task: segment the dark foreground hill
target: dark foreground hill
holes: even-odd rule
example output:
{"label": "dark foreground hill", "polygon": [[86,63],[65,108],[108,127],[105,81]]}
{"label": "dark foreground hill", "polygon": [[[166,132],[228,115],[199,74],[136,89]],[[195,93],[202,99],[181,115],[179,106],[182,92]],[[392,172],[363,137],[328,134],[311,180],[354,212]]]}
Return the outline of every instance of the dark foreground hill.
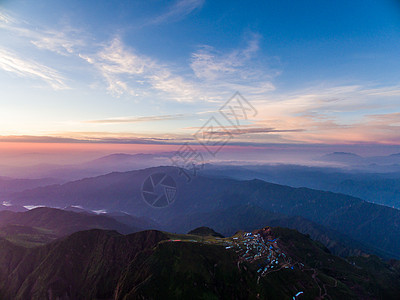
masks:
{"label": "dark foreground hill", "polygon": [[[346,195],[303,188],[297,188],[269,183],[259,180],[240,181],[236,180],[196,176],[189,183],[176,167],[159,167],[135,171],[120,173],[113,173],[102,176],[71,182],[61,185],[56,185],[28,190],[13,195],[10,200],[13,204],[24,205],[43,205],[64,207],[70,205],[78,205],[91,210],[123,211],[138,216],[143,216],[157,220],[162,225],[168,225],[179,220],[183,215],[188,217],[202,213],[210,213],[231,208],[236,206],[253,205],[273,214],[280,214],[291,217],[299,216],[312,222],[345,235],[354,240],[394,258],[400,258],[400,210],[374,204]],[[144,181],[149,175],[160,172],[169,174],[175,179],[177,186],[177,196],[174,204],[162,209],[154,209],[144,202],[141,193],[141,188]],[[257,217],[250,211],[244,218],[250,220]],[[196,228],[207,224],[196,224]],[[178,232],[187,232],[186,229]],[[239,230],[239,227],[231,229]]]}
{"label": "dark foreground hill", "polygon": [[176,235],[155,231],[145,231],[123,236],[114,231],[94,230],[79,232],[46,245],[29,249],[17,246],[5,240],[0,240],[0,299],[190,299],[291,299],[296,295],[301,299],[329,298],[334,299],[398,299],[400,295],[400,267],[397,261],[386,263],[375,257],[356,257],[345,260],[330,254],[326,248],[294,230],[279,228],[265,228],[251,233],[240,232],[231,238],[203,237],[192,235]]}

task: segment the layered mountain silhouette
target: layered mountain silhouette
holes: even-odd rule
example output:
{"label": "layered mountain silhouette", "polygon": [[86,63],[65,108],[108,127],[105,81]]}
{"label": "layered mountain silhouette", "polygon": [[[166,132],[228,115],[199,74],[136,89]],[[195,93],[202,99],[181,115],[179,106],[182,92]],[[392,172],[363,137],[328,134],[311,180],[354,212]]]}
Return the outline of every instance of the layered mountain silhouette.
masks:
{"label": "layered mountain silhouette", "polygon": [[[240,181],[227,178],[196,176],[189,182],[179,169],[172,167],[156,167],[137,171],[125,172],[116,172],[101,176],[79,180],[60,185],[41,187],[14,194],[10,199],[13,204],[22,205],[42,205],[63,207],[70,205],[78,205],[90,210],[124,211],[130,214],[155,219],[164,226],[177,222],[182,218],[201,213],[211,213],[237,206],[252,205],[259,207],[268,213],[275,213],[290,217],[298,216],[344,235],[353,240],[367,247],[383,253],[388,257],[399,257],[400,249],[400,211],[395,209],[370,203],[357,198],[341,194],[321,191],[305,188],[297,188],[269,183],[259,180]],[[155,209],[146,204],[141,195],[141,188],[144,181],[149,175],[159,172],[169,174],[177,182],[177,196],[175,202],[163,209]],[[250,222],[255,218],[255,212],[250,211],[241,218]],[[232,225],[231,231],[240,229],[241,223],[236,226]],[[177,232],[187,232],[187,228],[182,229],[174,228]],[[194,224],[198,227],[207,224]],[[233,225],[236,217],[232,217]]]}
{"label": "layered mountain silhouette", "polygon": [[366,157],[360,156],[356,154],[347,152],[335,152],[324,155],[318,159],[325,161],[336,162],[345,164],[351,166],[355,166],[364,167],[376,165],[392,165],[400,163],[400,153],[398,153],[382,156],[374,156]]}
{"label": "layered mountain silhouette", "polygon": [[[77,164],[58,164],[42,163],[30,166],[0,166],[3,175],[15,178],[31,178],[21,180],[35,182],[48,181],[48,184],[65,182],[71,180],[75,180],[87,177],[100,175],[115,171],[126,171],[144,168],[151,166],[156,166],[161,164],[170,162],[170,158],[174,153],[165,153],[151,154],[141,153],[135,154],[115,153]],[[41,179],[43,178],[57,178],[55,179]],[[36,186],[40,186],[38,183]]]}
{"label": "layered mountain silhouette", "polygon": [[351,170],[339,168],[325,167],[315,167],[295,165],[257,165],[235,166],[208,165],[204,167],[203,174],[207,176],[214,176],[244,180],[248,180],[256,178],[269,182],[296,187],[303,187],[345,194],[360,198],[369,202],[376,203],[400,209],[400,203],[398,200],[400,196],[400,168],[393,170],[386,166],[379,171],[369,171]]}

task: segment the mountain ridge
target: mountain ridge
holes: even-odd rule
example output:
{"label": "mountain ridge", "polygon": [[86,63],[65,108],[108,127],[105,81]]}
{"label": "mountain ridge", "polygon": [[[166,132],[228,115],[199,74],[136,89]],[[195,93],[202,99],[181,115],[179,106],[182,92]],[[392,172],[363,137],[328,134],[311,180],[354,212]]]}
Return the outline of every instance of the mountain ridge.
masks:
{"label": "mountain ridge", "polygon": [[[158,220],[162,224],[166,224],[180,216],[203,212],[212,212],[218,210],[248,203],[258,206],[265,210],[290,216],[298,215],[313,222],[345,234],[351,238],[368,246],[378,247],[384,252],[392,253],[395,258],[400,252],[400,211],[380,205],[372,204],[355,197],[331,192],[321,191],[305,188],[294,188],[287,186],[269,183],[261,180],[238,181],[234,179],[197,176],[188,184],[185,178],[179,175],[179,169],[172,167],[157,167],[137,171],[125,172],[114,172],[109,174],[68,183],[61,186],[37,189],[17,194],[11,201],[17,204],[23,204],[32,201],[36,204],[50,204],[63,206],[70,205],[80,205],[86,208],[93,209],[120,210]],[[143,201],[140,190],[144,179],[155,172],[165,172],[175,179],[178,189],[178,195],[176,201],[171,205],[160,210],[153,209]],[[386,232],[386,228],[392,228],[391,232]],[[369,232],[375,232],[370,236]]]}

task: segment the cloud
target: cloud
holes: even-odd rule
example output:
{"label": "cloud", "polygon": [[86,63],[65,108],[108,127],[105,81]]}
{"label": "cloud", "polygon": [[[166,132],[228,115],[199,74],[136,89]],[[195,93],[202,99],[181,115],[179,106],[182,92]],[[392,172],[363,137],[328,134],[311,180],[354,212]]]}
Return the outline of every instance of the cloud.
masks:
{"label": "cloud", "polygon": [[206,134],[220,136],[242,135],[249,134],[270,133],[275,133],[296,132],[301,132],[305,130],[301,129],[289,129],[283,130],[272,128],[262,128],[254,127],[252,128],[242,128],[238,129],[234,128],[219,128],[219,130],[213,131],[205,131],[202,135]]}
{"label": "cloud", "polygon": [[9,136],[0,136],[0,142],[11,142],[32,143],[70,143],[81,142],[77,139],[70,138],[64,137],[60,137],[40,136],[22,135],[14,136],[16,135],[11,135]]}
{"label": "cloud", "polygon": [[200,96],[199,91],[194,84],[186,80],[182,77],[171,72],[168,67],[146,56],[138,54],[132,49],[128,49],[119,38],[114,38],[112,41],[97,53],[93,55],[87,55],[81,54],[80,57],[96,67],[107,82],[110,93],[118,97],[125,93],[136,96],[148,94],[150,89],[164,93],[174,100],[182,102],[188,102],[193,101]]}
{"label": "cloud", "polygon": [[178,0],[164,13],[156,17],[145,24],[146,25],[157,25],[163,23],[174,22],[178,21],[182,19],[191,13],[195,10],[202,7],[204,0]]}
{"label": "cloud", "polygon": [[160,116],[138,117],[127,117],[113,118],[97,120],[93,120],[85,121],[85,123],[102,124],[109,124],[130,123],[148,122],[161,121],[165,121],[176,120],[184,118],[186,116],[183,114],[178,114],[174,115],[164,115]]}
{"label": "cloud", "polygon": [[83,32],[69,26],[64,26],[63,28],[55,29],[43,28],[34,24],[35,29],[30,29],[34,26],[28,22],[11,17],[3,12],[0,12],[0,27],[28,40],[32,44],[39,49],[48,50],[63,55],[69,55],[75,52],[77,48],[85,45],[84,39],[82,38]]}
{"label": "cloud", "polygon": [[51,86],[55,90],[65,89],[69,87],[64,83],[64,78],[55,70],[34,61],[21,58],[16,54],[8,51],[4,49],[0,48],[0,69],[9,72],[13,73],[19,76],[37,79],[44,81]]}
{"label": "cloud", "polygon": [[364,94],[371,96],[378,96],[387,97],[396,96],[400,96],[400,86],[395,86],[391,87],[383,87],[379,88],[367,89],[364,91]]}
{"label": "cloud", "polygon": [[[82,32],[67,26],[61,29],[54,29],[44,28],[40,26],[31,24],[24,20],[10,16],[3,11],[0,14],[0,29],[6,30],[10,34],[19,38],[28,47],[32,45],[37,49],[50,51],[64,56],[68,56],[74,54],[78,47],[83,47],[85,43],[81,37]],[[28,77],[43,80],[55,90],[64,89],[68,88],[67,84],[65,83],[66,79],[60,75],[60,72],[39,62],[29,59],[24,58],[14,52],[4,49],[0,49],[0,68],[4,70],[18,75],[22,77]],[[32,48],[28,50],[32,52]]]}
{"label": "cloud", "polygon": [[[43,28],[35,25],[35,30],[31,29],[33,25],[23,21],[18,21],[3,13],[0,16],[0,28],[7,30],[29,42],[38,49],[50,51],[65,56],[81,57],[96,68],[107,83],[107,89],[111,95],[118,97],[124,94],[135,96],[146,96],[161,97],[167,100],[173,100],[181,102],[190,102],[204,98],[201,90],[194,83],[173,71],[167,65],[160,63],[156,60],[141,54],[123,44],[120,38],[115,38],[107,43],[96,43],[89,46],[86,41],[88,36],[80,31],[69,26],[65,26],[58,30]],[[52,88],[59,88],[63,86],[61,77],[54,69],[48,68],[41,73],[37,72],[39,68],[39,63],[36,63],[36,68],[31,67],[31,75],[35,74],[52,83]],[[199,1],[182,1],[176,3],[167,16],[171,17],[188,10],[193,9],[202,3]],[[54,78],[52,81],[46,73],[52,73]],[[11,70],[10,66],[4,66],[7,70]],[[44,65],[40,63],[41,69],[44,70]]]}
{"label": "cloud", "polygon": [[98,143],[121,144],[179,144],[179,142],[174,142],[174,140],[166,138],[136,137],[120,137],[116,135],[114,137],[100,136],[84,136],[75,138],[71,137],[53,136],[41,136],[22,135],[18,136],[0,136],[0,142],[6,142],[29,143]]}
{"label": "cloud", "polygon": [[253,33],[248,40],[244,48],[233,50],[226,54],[219,52],[208,46],[204,46],[198,51],[192,54],[190,67],[192,72],[188,72],[158,61],[150,57],[140,54],[134,49],[125,45],[119,37],[113,39],[94,54],[80,54],[81,58],[96,67],[106,82],[108,91],[114,96],[119,97],[125,94],[144,97],[152,96],[163,99],[181,102],[219,102],[227,99],[234,91],[240,91],[248,96],[264,94],[276,89],[270,79],[276,75],[259,68],[255,59],[259,46],[259,36]]}
{"label": "cloud", "polygon": [[397,113],[376,114],[372,115],[368,115],[366,116],[367,120],[369,123],[373,123],[379,125],[379,124],[392,125],[400,125],[400,112],[395,112]]}
{"label": "cloud", "polygon": [[[398,104],[398,97],[395,92],[397,88],[392,86],[382,86],[378,88],[359,84],[361,85],[317,86],[284,94],[275,94],[274,99],[271,96],[251,102],[258,110],[258,119],[254,121],[254,126],[261,126],[290,130],[300,128],[305,130],[298,132],[287,132],[282,135],[288,141],[299,143],[321,143],[332,144],[337,143],[341,144],[362,143],[379,143],[386,144],[391,143],[400,144],[400,139],[398,133],[400,129],[400,114]],[[376,115],[377,110],[384,112]]]}
{"label": "cloud", "polygon": [[253,35],[246,48],[233,51],[229,53],[221,53],[210,46],[202,46],[201,49],[193,53],[191,59],[191,67],[198,78],[209,80],[214,80],[228,76],[240,77],[244,76],[240,69],[247,64],[259,49],[259,35]]}
{"label": "cloud", "polygon": [[[144,99],[153,99],[182,102],[220,102],[226,100],[236,91],[240,91],[248,96],[264,94],[276,89],[270,79],[276,75],[265,68],[261,69],[257,59],[260,36],[256,34],[249,34],[244,47],[225,52],[219,51],[210,46],[204,46],[190,55],[190,65],[176,66],[139,53],[135,48],[126,46],[120,37],[116,37],[107,42],[97,43],[87,43],[88,38],[95,40],[87,34],[70,26],[64,26],[58,29],[45,28],[1,14],[0,27],[9,31],[33,45],[36,49],[49,51],[66,57],[66,61],[78,57],[92,65],[106,83],[106,88],[112,96],[119,97],[126,95]],[[167,12],[157,18],[155,22],[167,22],[175,20],[187,15],[203,5],[203,0],[176,1]],[[60,83],[51,85],[57,88],[61,87]],[[55,80],[61,80],[60,76],[55,76]],[[91,86],[98,85],[98,83],[92,83]]]}
{"label": "cloud", "polygon": [[228,52],[219,51],[213,47],[208,45],[201,46],[200,49],[192,53],[191,58],[190,66],[196,78],[204,82],[208,87],[212,87],[216,90],[222,90],[239,91],[244,94],[249,95],[256,95],[265,94],[275,89],[272,79],[281,73],[276,70],[270,69],[267,62],[263,60],[262,55],[260,55],[260,43],[261,35],[253,33],[247,36],[246,47],[234,49]]}
{"label": "cloud", "polygon": [[135,91],[129,86],[127,82],[130,77],[134,75],[139,75],[144,73],[145,69],[152,67],[153,63],[150,59],[138,55],[125,49],[119,39],[115,38],[110,44],[105,47],[95,55],[89,55],[79,54],[80,57],[84,59],[89,63],[94,65],[100,72],[107,82],[109,91],[115,96],[119,96],[126,92],[132,95],[135,95]]}
{"label": "cloud", "polygon": [[40,49],[48,50],[63,55],[70,55],[76,52],[78,47],[81,47],[85,45],[85,42],[81,39],[76,38],[72,38],[71,35],[75,35],[79,33],[77,30],[71,29],[60,31],[52,31],[50,30],[41,32],[38,34],[30,34],[31,42],[35,46]]}
{"label": "cloud", "polygon": [[16,19],[12,17],[8,14],[2,11],[0,11],[0,27],[3,26],[5,25],[3,24],[13,24],[17,23],[17,21]]}

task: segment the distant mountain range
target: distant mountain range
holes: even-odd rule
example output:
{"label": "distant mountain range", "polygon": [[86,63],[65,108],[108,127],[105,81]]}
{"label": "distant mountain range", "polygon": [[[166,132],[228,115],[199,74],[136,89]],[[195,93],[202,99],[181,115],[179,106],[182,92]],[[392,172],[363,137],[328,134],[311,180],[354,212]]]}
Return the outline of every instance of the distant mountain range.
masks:
{"label": "distant mountain range", "polygon": [[373,203],[380,204],[400,209],[400,172],[395,172],[377,173],[365,171],[358,171],[335,168],[319,167],[312,167],[296,165],[252,165],[244,166],[210,165],[204,167],[202,174],[208,176],[230,178],[242,180],[261,179],[269,182],[297,187],[304,187],[346,194],[366,200]]}
{"label": "distant mountain range", "polygon": [[[57,207],[63,207],[71,205],[77,205],[90,210],[124,211],[135,216],[141,216],[155,220],[165,227],[184,219],[193,219],[201,213],[213,213],[236,206],[251,205],[259,207],[268,214],[278,214],[290,217],[298,216],[333,231],[346,236],[350,239],[376,252],[383,253],[388,257],[399,257],[400,249],[400,211],[395,209],[366,202],[360,199],[345,195],[303,188],[297,188],[269,183],[259,180],[240,181],[227,178],[196,176],[191,182],[187,182],[184,176],[179,175],[179,169],[172,167],[157,167],[137,171],[125,172],[116,172],[101,176],[79,180],[60,185],[41,187],[14,194],[9,200],[14,204],[21,205],[43,205]],[[141,188],[144,181],[149,175],[159,172],[169,174],[176,180],[178,190],[176,201],[169,207],[162,209],[155,209],[146,204],[142,199]],[[236,216],[232,216],[229,231],[238,230],[247,222],[252,225],[252,220],[257,219],[254,211],[249,210],[245,215],[241,216],[244,222],[236,223]],[[181,228],[172,228],[178,232],[188,229],[183,224]],[[300,226],[293,222],[291,227],[304,231]],[[196,226],[206,225],[199,221]]]}
{"label": "distant mountain range", "polygon": [[173,154],[168,152],[167,153],[149,154],[141,153],[135,154],[115,153],[78,164],[41,164],[30,166],[0,166],[1,174],[2,175],[14,178],[30,178],[34,179],[47,178],[54,178],[52,183],[58,183],[105,174],[115,171],[127,171],[165,164],[170,164],[171,162],[169,158]]}
{"label": "distant mountain range", "polygon": [[319,159],[323,161],[338,162],[349,164],[357,164],[361,163],[364,159],[364,158],[356,154],[347,152],[334,152],[324,155]]}
{"label": "distant mountain range", "polygon": [[[348,152],[334,152],[314,159],[319,163],[328,165],[323,167],[310,167],[299,165],[275,165],[271,164],[243,165],[225,165],[217,164],[213,165],[207,164],[202,171],[204,175],[211,176],[219,175],[236,179],[261,179],[269,182],[297,187],[305,187],[347,194],[367,201],[392,207],[400,208],[400,204],[398,200],[400,196],[400,154],[393,154],[385,156],[364,157]],[[79,164],[73,165],[40,165],[28,167],[1,167],[1,173],[10,176],[24,178],[45,178],[43,179],[22,179],[0,178],[0,198],[16,192],[37,187],[64,183],[74,180],[103,175],[112,172],[122,172],[141,169],[151,166],[156,166],[164,164],[171,165],[170,158],[174,153],[166,152],[157,154],[137,154],[115,153]]]}
{"label": "distant mountain range", "polygon": [[47,299],[290,299],[300,295],[305,299],[398,299],[400,292],[400,265],[398,261],[384,262],[375,256],[353,257],[346,260],[330,254],[327,249],[296,231],[282,228],[266,228],[250,233],[241,232],[230,238],[223,239],[213,236],[177,235],[155,231],[145,231],[123,236],[115,231],[93,230],[78,232],[43,246],[28,249],[14,244],[0,238],[0,299],[32,300]]}
{"label": "distant mountain range", "polygon": [[[400,171],[400,153],[397,153],[384,156],[376,156],[366,157],[360,156],[356,154],[347,152],[335,152],[328,154],[321,157],[317,160],[323,161],[340,163],[346,166],[373,171],[382,171],[386,172],[394,170]],[[385,168],[379,168],[379,166],[383,166]]]}
{"label": "distant mountain range", "polygon": [[0,177],[0,197],[3,197],[11,194],[17,192],[42,186],[47,186],[52,184],[56,184],[62,182],[59,180],[50,178],[36,179],[17,179],[5,177]]}

